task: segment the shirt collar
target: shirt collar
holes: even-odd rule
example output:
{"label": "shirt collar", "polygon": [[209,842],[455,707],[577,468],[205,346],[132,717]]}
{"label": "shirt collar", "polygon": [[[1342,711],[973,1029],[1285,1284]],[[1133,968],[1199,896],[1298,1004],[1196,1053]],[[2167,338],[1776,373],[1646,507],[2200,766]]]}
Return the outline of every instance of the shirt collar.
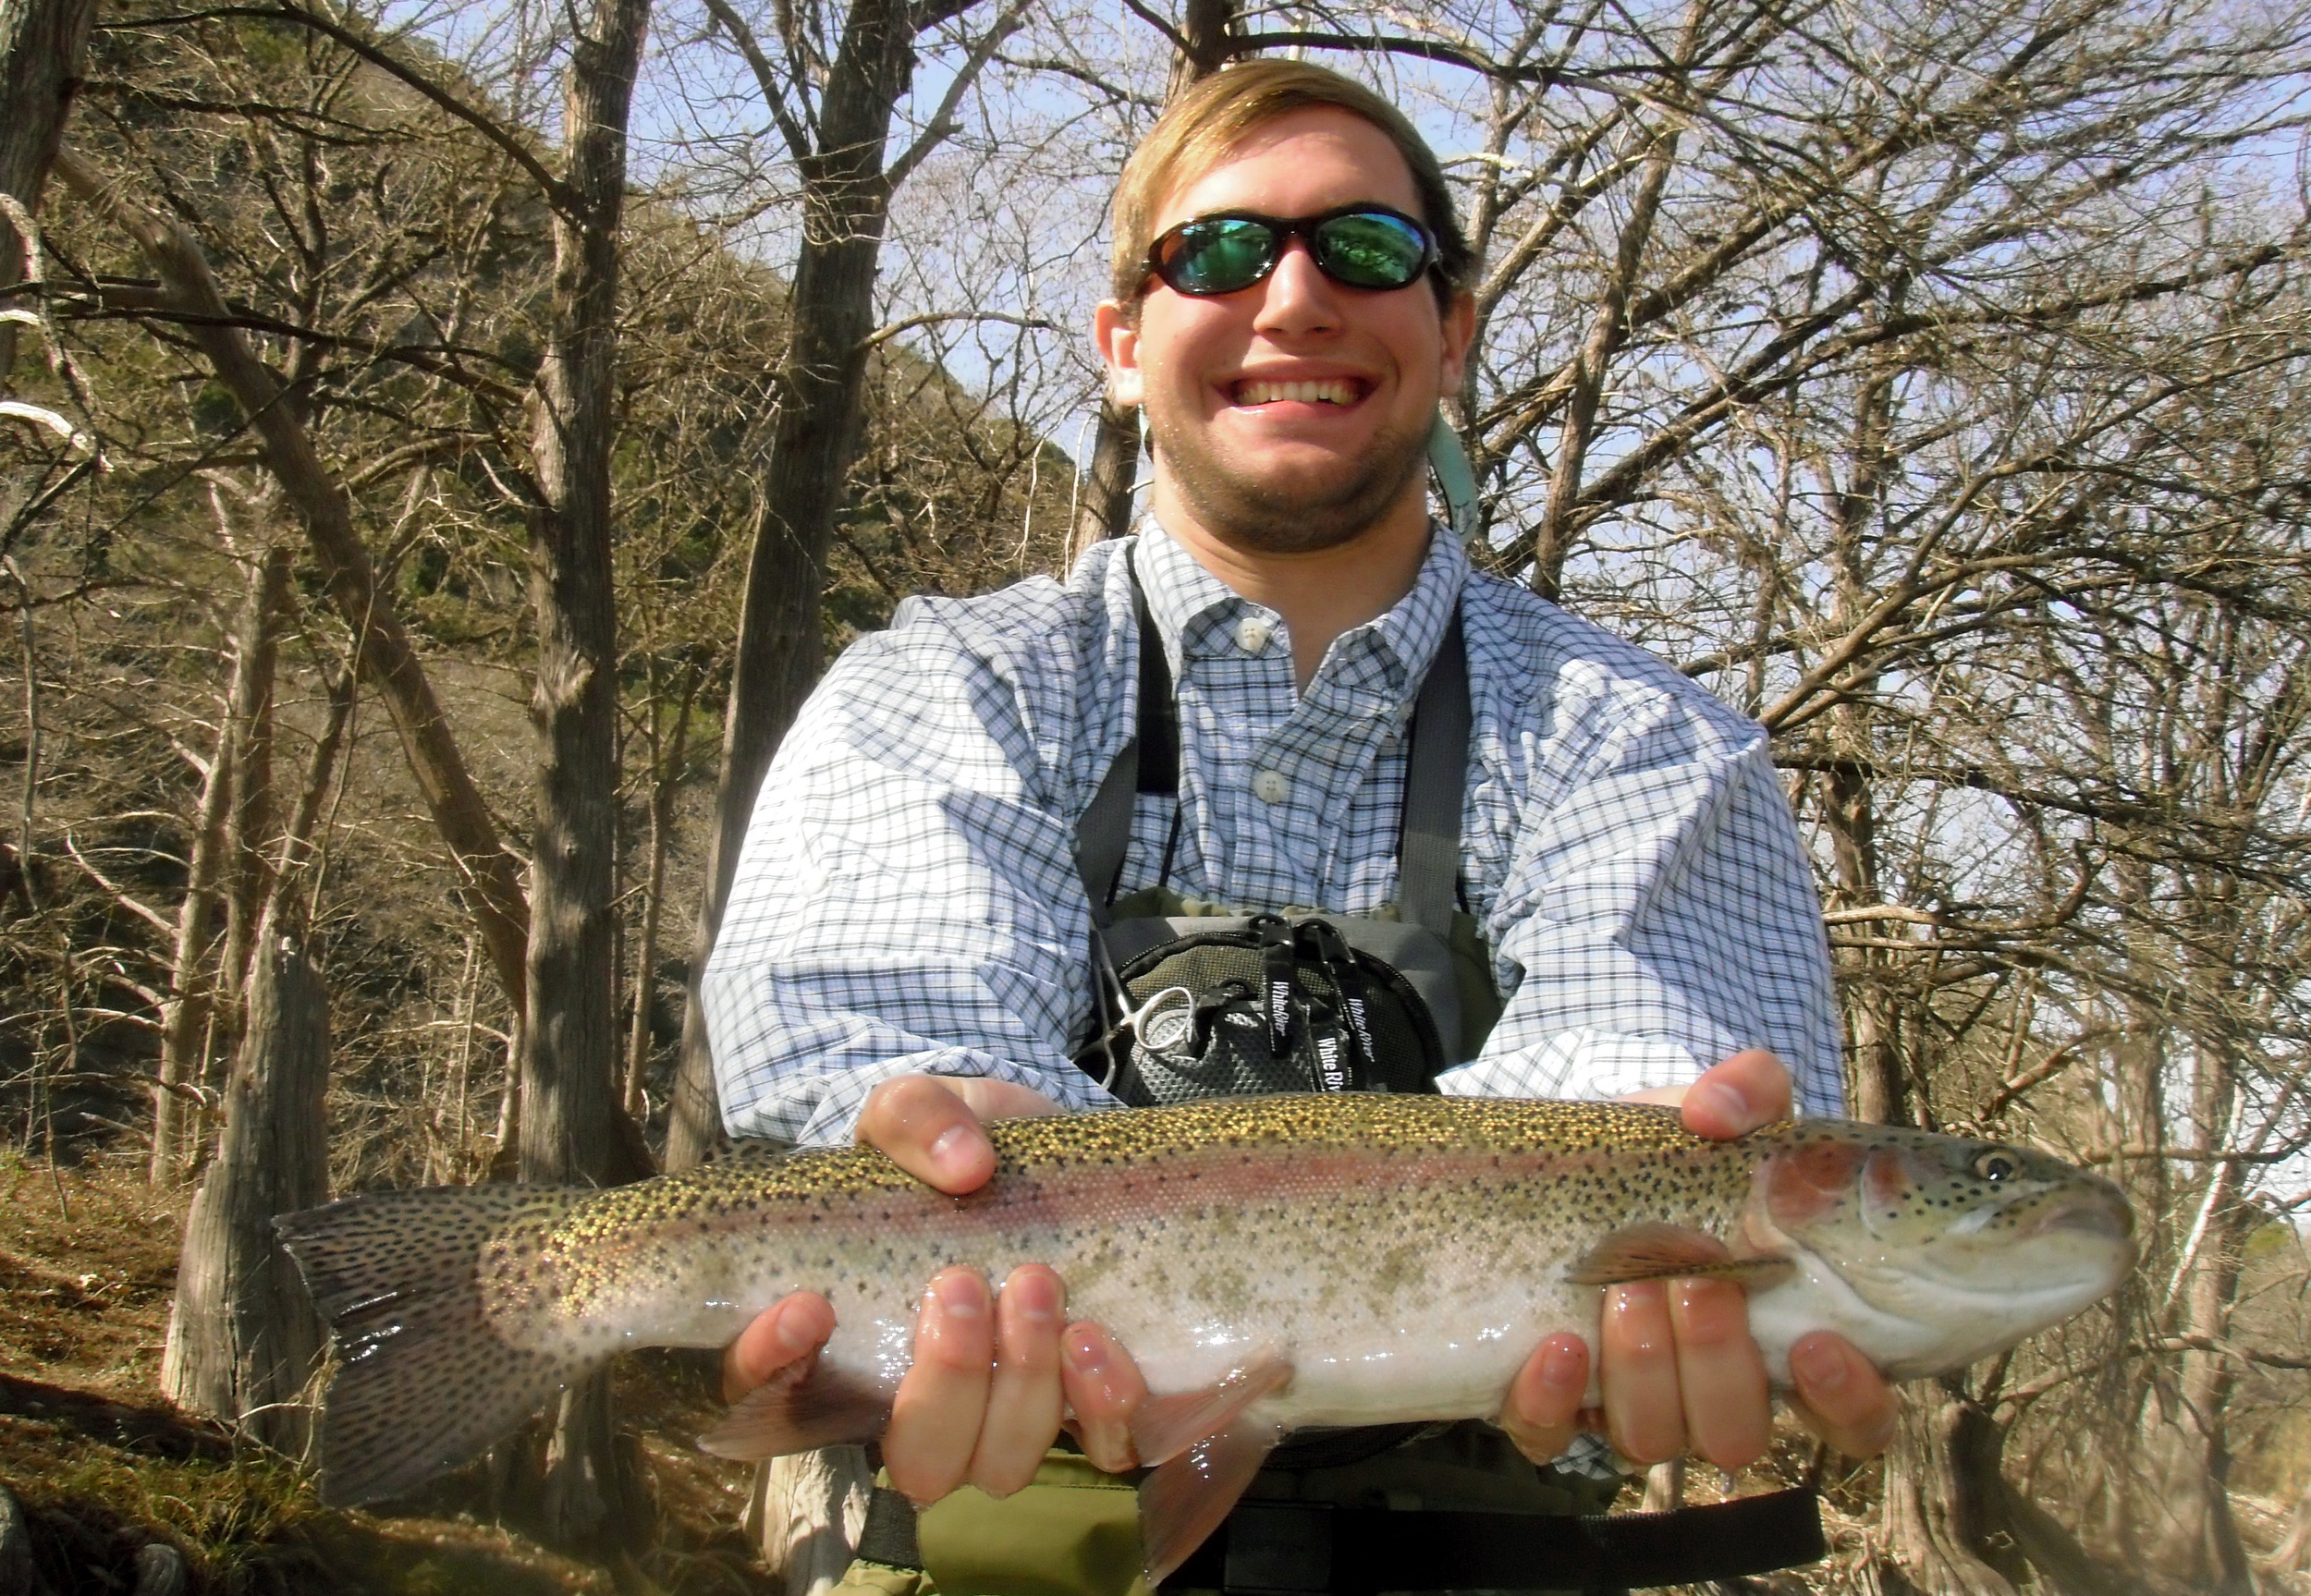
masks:
{"label": "shirt collar", "polygon": [[[1143,516],[1133,553],[1133,565],[1175,676],[1184,670],[1183,660],[1233,652],[1230,627],[1247,615],[1277,620],[1274,612],[1241,596],[1207,570],[1150,515]],[[1447,528],[1432,520],[1428,550],[1411,591],[1386,613],[1345,633],[1334,646],[1333,663],[1351,663],[1367,657],[1379,665],[1407,712],[1453,615],[1471,567],[1461,540]]]}

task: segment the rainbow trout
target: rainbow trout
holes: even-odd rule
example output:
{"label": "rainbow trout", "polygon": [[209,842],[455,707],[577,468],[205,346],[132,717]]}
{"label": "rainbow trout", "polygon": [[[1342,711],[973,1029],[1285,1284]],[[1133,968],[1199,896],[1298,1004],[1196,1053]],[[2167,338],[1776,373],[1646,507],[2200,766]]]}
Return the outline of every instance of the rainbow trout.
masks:
{"label": "rainbow trout", "polygon": [[967,1263],[998,1283],[1016,1264],[1048,1262],[1067,1284],[1069,1315],[1101,1322],[1136,1358],[1153,1394],[1133,1427],[1148,1475],[1141,1506],[1151,1576],[1159,1578],[1223,1516],[1277,1440],[1297,1428],[1493,1417],[1520,1365],[1548,1334],[1570,1328],[1595,1342],[1604,1285],[1704,1273],[1745,1284],[1753,1330],[1777,1383],[1794,1340],[1819,1328],[1841,1333],[1894,1378],[1959,1368],[2076,1312],[2112,1290],[2133,1261],[2132,1214],[2116,1187],[2033,1150],[1834,1120],[1779,1124],[1731,1143],[1693,1138],[1668,1109],[1363,1093],[1242,1099],[991,1124],[998,1171],[984,1190],[955,1200],[923,1187],[871,1149],[824,1150],[728,1163],[605,1191],[490,1186],[365,1196],[282,1219],[278,1227],[335,1333],[337,1358],[320,1423],[324,1497],[342,1504],[396,1495],[474,1456],[564,1388],[631,1346],[723,1346],[762,1309],[798,1288],[825,1294],[838,1318],[833,1339],[800,1378],[774,1381],[740,1404],[703,1444],[728,1456],[758,1457],[878,1435],[909,1361],[919,1294],[938,1268]]}

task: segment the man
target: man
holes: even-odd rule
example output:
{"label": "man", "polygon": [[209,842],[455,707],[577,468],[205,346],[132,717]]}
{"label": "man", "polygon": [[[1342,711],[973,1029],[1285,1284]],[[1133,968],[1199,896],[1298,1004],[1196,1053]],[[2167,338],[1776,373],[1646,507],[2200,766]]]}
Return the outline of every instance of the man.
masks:
{"label": "man", "polygon": [[[1156,466],[1148,525],[1086,555],[1071,576],[969,602],[917,601],[844,656],[802,713],[765,782],[704,990],[732,1133],[871,1143],[941,1190],[968,1192],[992,1172],[984,1119],[1105,1107],[1113,1100],[1070,1059],[1093,1010],[1088,905],[1073,862],[1076,828],[1133,729],[1136,647],[1160,645],[1177,690],[1180,762],[1175,797],[1140,795],[1118,886],[1166,886],[1247,912],[1309,905],[1355,917],[1384,913],[1397,889],[1398,807],[1407,781],[1404,724],[1456,614],[1464,631],[1472,722],[1459,886],[1506,1005],[1480,1054],[1435,1078],[1445,1092],[1676,1101],[1700,1134],[1734,1136],[1790,1108],[1823,1112],[1838,1109],[1837,1040],[1817,904],[1759,731],[1658,663],[1513,586],[1473,575],[1459,542],[1427,519],[1425,467],[1440,399],[1458,390],[1473,328],[1468,259],[1435,159],[1400,113],[1354,83],[1296,62],[1235,67],[1190,91],[1134,154],[1116,200],[1116,291],[1095,321],[1114,396],[1144,411]],[[894,1487],[925,1504],[970,1482],[998,1497],[1028,1484],[1068,1413],[1084,1456],[1110,1471],[1133,1465],[1127,1421],[1145,1392],[1125,1347],[1065,1314],[1065,1282],[1028,1267],[1001,1287],[955,1269],[931,1283],[882,1454]],[[1768,1392],[1737,1287],[1702,1281],[1618,1288],[1608,1298],[1601,1350],[1605,1423],[1619,1452],[1644,1462],[1691,1451],[1730,1468],[1759,1456],[1769,1439]],[[1882,1448],[1892,1408],[1884,1383],[1844,1342],[1821,1334],[1792,1353],[1798,1393],[1817,1429],[1850,1454]],[[1509,1394],[1499,1424],[1534,1460],[1559,1456],[1580,1428],[1589,1350],[1563,1335],[1537,1349]],[[733,1395],[809,1353],[832,1328],[825,1300],[802,1293],[764,1312],[727,1356]]]}

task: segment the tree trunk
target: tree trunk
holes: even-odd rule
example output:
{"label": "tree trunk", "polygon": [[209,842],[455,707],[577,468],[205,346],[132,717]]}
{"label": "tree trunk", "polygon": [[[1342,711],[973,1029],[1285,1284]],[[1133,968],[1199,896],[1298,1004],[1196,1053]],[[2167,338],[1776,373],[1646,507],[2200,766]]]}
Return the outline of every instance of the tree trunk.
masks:
{"label": "tree trunk", "polygon": [[[95,6],[92,0],[12,0],[0,7],[0,104],[7,112],[0,120],[0,190],[17,199],[30,213],[37,214],[45,180],[59,150],[63,130],[83,78],[87,44]],[[19,276],[24,260],[23,241],[5,214],[0,214],[0,269],[11,282]],[[0,385],[12,375],[16,344],[16,323],[0,322]]]}
{"label": "tree trunk", "polygon": [[1231,55],[1231,36],[1236,30],[1238,0],[1188,0],[1180,22],[1180,41],[1183,48],[1175,48],[1167,90],[1166,105],[1175,103],[1191,85],[1222,69]]}
{"label": "tree trunk", "polygon": [[181,229],[162,223],[111,189],[68,154],[58,155],[55,169],[79,196],[108,215],[136,240],[164,285],[160,294],[171,308],[203,319],[187,326],[258,435],[266,463],[303,524],[330,596],[352,632],[361,672],[381,691],[431,815],[463,879],[468,903],[513,1013],[524,1012],[527,914],[516,859],[505,849],[389,594],[379,588],[367,551],[354,529],[347,493],[324,467],[296,409],[237,329],[221,323],[230,314],[195,240]]}
{"label": "tree trunk", "polygon": [[[1851,949],[1843,996],[1852,1053],[1852,1112],[1860,1120],[1883,1124],[1914,1124],[1891,993],[1888,989],[1891,957],[1879,949]],[[1880,893],[1876,840],[1874,785],[1867,773],[1870,749],[1865,711],[1848,704],[1831,712],[1831,723],[1843,756],[1827,775],[1824,817],[1830,841],[1840,907],[1864,907],[1879,901]]]}
{"label": "tree trunk", "polygon": [[875,278],[891,187],[884,158],[896,103],[912,83],[914,18],[899,0],[853,0],[823,98],[816,151],[802,160],[803,241],[789,303],[791,336],[776,375],[777,412],[755,522],[729,697],[708,863],[688,977],[681,1056],[667,1139],[666,1167],[688,1168],[713,1154],[721,1136],[712,1064],[699,993],[756,795],[776,749],[823,668],[820,604],[833,530],[857,446]]}
{"label": "tree trunk", "polygon": [[[1615,264],[1604,286],[1575,364],[1542,519],[1534,538],[1532,587],[1552,603],[1560,596],[1562,574],[1578,524],[1576,509],[1586,456],[1612,358],[1629,335],[1625,314],[1658,213],[1660,200],[1675,164],[1678,137],[1673,123],[1657,131],[1644,176],[1619,238]],[[1697,3],[1690,9],[1680,51],[1680,66],[1690,59],[1706,6]]]}
{"label": "tree trunk", "polygon": [[[171,997],[164,1011],[149,1178],[155,1187],[175,1184],[190,1161],[191,1087],[205,1074],[205,1049],[212,993],[207,958],[217,898],[216,886],[230,782],[230,721],[221,727],[202,789],[188,860],[186,894],[180,906],[172,965]],[[227,702],[238,695],[228,687]],[[243,668],[237,652],[234,671]]]}
{"label": "tree trunk", "polygon": [[863,1526],[874,1472],[863,1446],[845,1444],[770,1459],[758,1469],[754,1491],[746,1511],[746,1526],[760,1544],[765,1567],[779,1578],[787,1596],[825,1596],[848,1569]]}
{"label": "tree trunk", "polygon": [[687,671],[670,748],[661,749],[655,702],[651,707],[652,779],[643,909],[632,984],[633,1005],[626,1063],[625,1110],[639,1123],[647,1119],[648,1108],[645,1082],[652,1044],[658,950],[665,891],[666,865],[673,824],[673,803],[685,762],[690,722],[702,674],[693,664]]}
{"label": "tree trunk", "polygon": [[217,982],[227,1054],[233,1051],[258,926],[270,895],[276,825],[272,751],[279,622],[287,609],[291,567],[289,549],[282,544],[267,549],[251,570],[249,591],[238,627],[237,662],[226,723],[230,741],[230,788],[223,857],[226,925]]}
{"label": "tree trunk", "polygon": [[[2146,1437],[2156,1469],[2164,1480],[2148,1539],[2155,1563],[2194,1590],[2210,1596],[2252,1596],[2254,1582],[2229,1499],[2228,1400],[2236,1383],[2234,1360],[2221,1352],[2195,1348],[2182,1353],[2167,1422]],[[2238,1282],[2243,1205],[2237,1200],[2238,1165],[2227,1160],[2215,1165],[2207,1224],[2184,1288],[2182,1331],[2194,1339],[2227,1341]],[[2230,1115],[2208,1124],[2207,1142],[2217,1143]],[[2203,1073],[2229,1079],[2227,1071],[2203,1067]]]}
{"label": "tree trunk", "polygon": [[[1069,565],[1094,542],[1124,536],[1131,529],[1132,493],[1142,447],[1137,407],[1122,407],[1104,398],[1099,409],[1093,454],[1082,487],[1069,550]],[[1240,0],[1189,0],[1180,28],[1184,48],[1175,49],[1167,91],[1168,106],[1196,82],[1220,70],[1231,56]]]}
{"label": "tree trunk", "polygon": [[648,10],[647,0],[606,0],[575,39],[566,84],[564,196],[554,223],[556,259],[549,336],[531,398],[532,469],[542,502],[532,514],[532,599],[539,638],[532,711],[537,753],[521,1150],[524,1180],[603,1182],[621,1175],[614,1089],[617,1051],[611,918],[616,836],[617,666],[610,469],[626,123]]}
{"label": "tree trunk", "polygon": [[1130,530],[1141,444],[1136,407],[1121,407],[1104,399],[1099,409],[1094,450],[1081,490],[1070,546],[1070,565],[1094,542],[1125,535]]}
{"label": "tree trunk", "polygon": [[[1966,1395],[1961,1378],[1914,1384],[1885,1458],[1878,1577],[1888,1590],[1915,1590],[1932,1596],[2010,1596],[2022,1568],[1990,1543],[1994,1526],[2003,1522],[1999,1456],[2004,1434]],[[1833,628],[1856,626],[1875,603],[1871,554],[1879,534],[1892,393],[1901,371],[1890,356],[1866,366],[1856,387],[1846,480],[1835,501]],[[1925,1124],[1929,1105],[1914,1099],[1898,1020],[1902,1008],[1890,954],[1865,948],[1850,950],[1841,960],[1842,997],[1852,1050],[1852,1109],[1859,1119],[1886,1124]],[[1881,902],[1884,889],[1876,827],[1874,681],[1864,681],[1852,702],[1830,712],[1830,735],[1837,758],[1828,774],[1823,816],[1830,842],[1836,902],[1856,908]]]}
{"label": "tree trunk", "polygon": [[2295,1503],[2287,1537],[2272,1553],[2271,1566],[2274,1571],[2283,1574],[2311,1571],[2311,1482],[2307,1482]]}
{"label": "tree trunk", "polygon": [[300,1397],[312,1375],[324,1335],[296,1270],[273,1236],[274,1216],[314,1206],[328,1197],[324,1103],[329,1066],[328,992],[298,932],[269,913],[258,939],[243,1038],[227,1091],[221,1143],[188,1219],[162,1373],[163,1388],[179,1406],[233,1421],[263,1444],[294,1455],[303,1450],[308,1415]]}
{"label": "tree trunk", "polygon": [[[532,856],[520,1170],[524,1181],[607,1185],[650,1173],[617,1103],[614,895],[617,792],[617,652],[611,519],[620,229],[631,95],[649,15],[648,0],[606,0],[574,24],[564,98],[564,164],[554,216],[555,269],[545,351],[531,396],[532,470],[540,499],[532,518],[532,597],[538,637],[532,710],[538,764]],[[544,1538],[556,1546],[602,1550],[637,1542],[642,1527],[641,1496],[615,1455],[606,1371],[565,1393],[538,1497]]]}
{"label": "tree trunk", "polygon": [[[1068,547],[1068,567],[1094,542],[1122,536],[1132,528],[1132,484],[1140,476],[1140,408],[1100,398],[1100,421]],[[1170,104],[1225,65],[1237,49],[1237,0],[1190,0],[1178,29],[1184,47],[1172,50],[1172,78],[1165,88],[1165,104]]]}
{"label": "tree trunk", "polygon": [[[1966,1394],[1960,1380],[1945,1377],[1908,1386],[1894,1448],[1889,1457],[1880,1529],[1885,1558],[1877,1572],[1881,1590],[1895,1596],[2015,1596],[2015,1582],[2025,1575],[2004,1533],[2004,1492],[2000,1459],[2004,1432]],[[2002,1556],[1990,1549],[2004,1543]],[[1898,1455],[1904,1466],[1891,1467]]]}

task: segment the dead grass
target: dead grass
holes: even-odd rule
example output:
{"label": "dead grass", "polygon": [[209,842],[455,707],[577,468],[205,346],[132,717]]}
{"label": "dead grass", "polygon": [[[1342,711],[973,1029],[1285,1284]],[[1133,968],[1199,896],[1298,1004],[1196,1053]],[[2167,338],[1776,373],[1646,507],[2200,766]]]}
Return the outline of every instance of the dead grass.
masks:
{"label": "dead grass", "polygon": [[708,1382],[692,1365],[666,1355],[629,1360],[618,1375],[619,1409],[647,1462],[661,1524],[658,1546],[615,1569],[558,1556],[470,1511],[485,1491],[478,1470],[431,1488],[413,1513],[385,1515],[322,1508],[298,1463],[239,1442],[224,1427],[177,1413],[157,1393],[157,1376],[187,1194],[153,1193],[136,1166],[100,1160],[64,1169],[0,1151],[0,1480],[24,1505],[41,1572],[56,1596],[115,1596],[132,1589],[134,1556],[147,1541],[166,1541],[186,1555],[194,1596],[772,1596],[778,1590],[736,1529],[749,1471],[698,1453],[689,1442],[715,1410]]}
{"label": "dead grass", "polygon": [[0,1370],[96,1393],[140,1396],[153,1390],[176,1264],[177,1241],[189,1195],[155,1193],[125,1163],[99,1160],[61,1170],[11,1154],[0,1154]]}

